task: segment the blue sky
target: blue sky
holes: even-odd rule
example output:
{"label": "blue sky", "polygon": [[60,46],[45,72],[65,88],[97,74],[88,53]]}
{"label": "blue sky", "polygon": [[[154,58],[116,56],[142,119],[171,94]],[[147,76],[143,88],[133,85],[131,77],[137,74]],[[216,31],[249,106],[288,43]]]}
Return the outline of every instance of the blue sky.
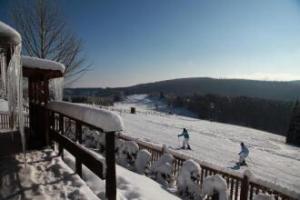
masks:
{"label": "blue sky", "polygon": [[[123,1],[71,0],[60,1],[66,19],[70,26],[83,40],[88,61],[93,64],[93,69],[72,86],[91,87],[124,86],[167,79],[190,77],[240,78],[270,80],[291,80],[300,79],[300,0],[257,0],[247,1],[239,0],[233,1],[217,0],[188,0],[131,0]],[[9,1],[1,0],[0,12],[1,20],[10,22],[5,9]]]}

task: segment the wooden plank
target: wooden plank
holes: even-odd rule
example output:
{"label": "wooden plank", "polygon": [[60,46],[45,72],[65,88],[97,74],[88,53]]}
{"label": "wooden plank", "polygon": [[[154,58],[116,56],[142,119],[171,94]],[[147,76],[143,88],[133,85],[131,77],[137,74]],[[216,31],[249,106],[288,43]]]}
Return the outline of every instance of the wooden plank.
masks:
{"label": "wooden plank", "polygon": [[54,131],[51,131],[51,139],[52,139],[57,142],[61,145],[74,156],[77,158],[81,159],[82,164],[83,164],[99,177],[102,179],[106,179],[105,178],[103,174],[103,165],[102,160],[101,160],[93,154],[80,145],[72,141],[66,137],[61,135]]}
{"label": "wooden plank", "polygon": [[115,152],[114,153],[115,139],[114,132],[110,132],[105,135],[106,143],[106,164],[107,168],[106,177],[106,197],[110,200],[116,200],[116,179]]}

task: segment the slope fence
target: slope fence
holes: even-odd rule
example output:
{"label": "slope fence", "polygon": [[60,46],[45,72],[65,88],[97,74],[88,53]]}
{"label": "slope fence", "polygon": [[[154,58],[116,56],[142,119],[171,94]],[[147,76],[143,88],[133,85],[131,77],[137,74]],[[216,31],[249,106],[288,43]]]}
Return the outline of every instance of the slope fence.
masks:
{"label": "slope fence", "polygon": [[[176,178],[185,160],[192,159],[196,161],[200,164],[201,168],[201,177],[198,183],[200,187],[205,177],[217,174],[221,175],[225,180],[226,180],[230,199],[235,200],[253,200],[255,195],[261,193],[265,193],[269,194],[273,196],[275,200],[295,200],[297,199],[291,196],[283,191],[279,191],[279,186],[269,183],[264,184],[253,181],[246,176],[239,173],[235,173],[231,171],[227,171],[224,169],[218,168],[208,163],[206,163],[179,153],[173,150],[168,150],[174,157],[173,170],[173,174]],[[156,145],[136,139],[126,135],[120,134],[117,136],[121,139],[134,141],[138,144],[140,149],[144,149],[148,150],[151,154],[151,165],[163,155],[163,146]]]}

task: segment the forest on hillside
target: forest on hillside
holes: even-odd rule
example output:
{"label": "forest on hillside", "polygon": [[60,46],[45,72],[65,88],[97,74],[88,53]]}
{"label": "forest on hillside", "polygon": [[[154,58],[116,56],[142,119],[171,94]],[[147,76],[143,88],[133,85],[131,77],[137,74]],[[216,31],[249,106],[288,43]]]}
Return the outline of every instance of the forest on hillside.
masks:
{"label": "forest on hillside", "polygon": [[178,96],[170,95],[164,95],[160,94],[161,98],[165,100],[170,107],[183,107],[195,113],[201,119],[233,124],[259,129],[282,135],[286,135],[290,121],[292,111],[294,106],[293,102],[270,100],[242,96],[236,97],[213,95],[210,94],[206,95]]}

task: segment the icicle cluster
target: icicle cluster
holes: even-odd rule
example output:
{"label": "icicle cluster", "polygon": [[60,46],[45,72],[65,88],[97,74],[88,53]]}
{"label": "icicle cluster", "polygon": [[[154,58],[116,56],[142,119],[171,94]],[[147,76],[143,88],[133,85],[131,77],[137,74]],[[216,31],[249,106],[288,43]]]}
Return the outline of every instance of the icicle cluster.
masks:
{"label": "icicle cluster", "polygon": [[12,124],[12,128],[15,129],[19,129],[21,136],[22,148],[25,155],[26,145],[26,141],[24,131],[24,127],[23,104],[23,83],[22,85],[23,79],[22,73],[21,54],[21,44],[15,46],[13,50],[13,54],[9,63],[7,70],[6,78],[7,82],[4,80],[1,81],[7,86],[6,89],[7,93],[8,103],[10,118]]}
{"label": "icicle cluster", "polygon": [[50,95],[54,101],[62,101],[63,99],[63,92],[64,78],[63,77],[59,78],[51,79],[49,84],[50,86]]}
{"label": "icicle cluster", "polygon": [[1,83],[0,92],[0,97],[6,97],[6,67],[7,69],[6,61],[6,57],[4,52],[1,52],[0,57],[0,63],[1,69],[0,67],[1,73],[1,80],[0,85]]}

